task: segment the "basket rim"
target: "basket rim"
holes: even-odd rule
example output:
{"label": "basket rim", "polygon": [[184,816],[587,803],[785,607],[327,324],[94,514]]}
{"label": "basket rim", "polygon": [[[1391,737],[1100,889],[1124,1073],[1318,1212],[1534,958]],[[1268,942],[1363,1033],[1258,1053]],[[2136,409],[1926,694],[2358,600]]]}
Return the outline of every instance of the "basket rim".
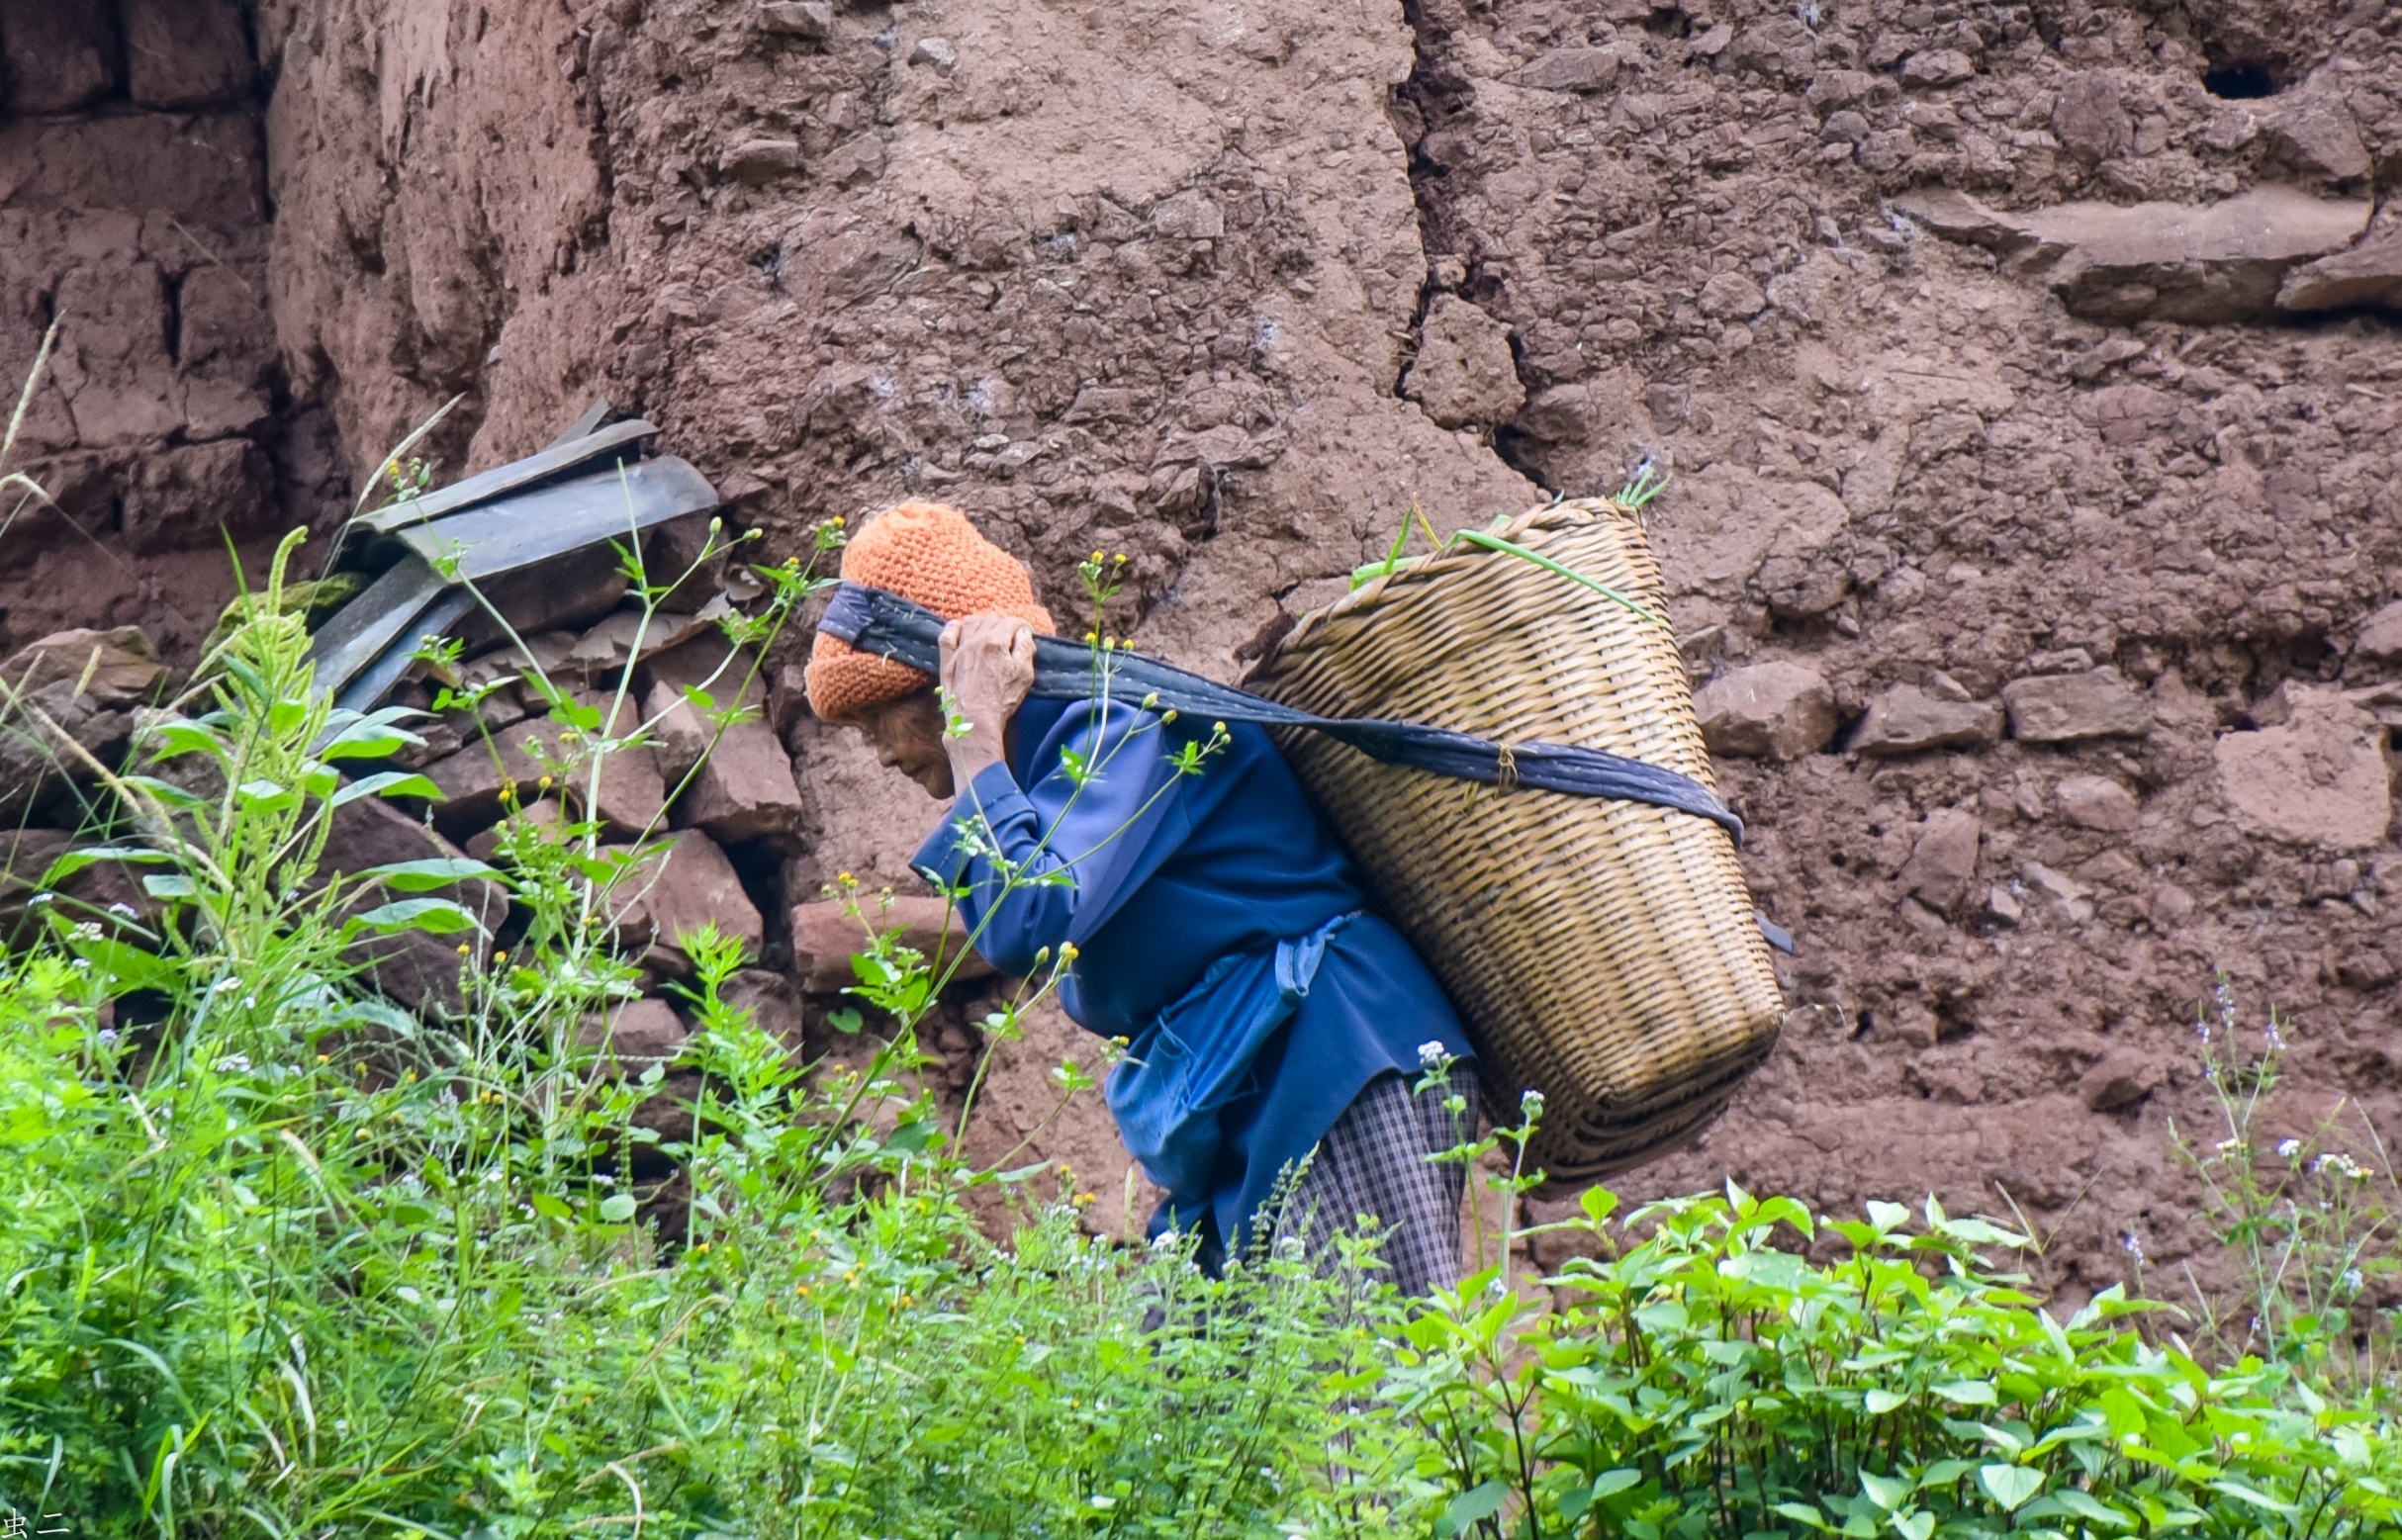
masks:
{"label": "basket rim", "polygon": [[[1511,559],[1507,553],[1463,541],[1457,547],[1406,559],[1324,608],[1306,612],[1261,657],[1246,676],[1247,682],[1271,678],[1285,654],[1314,642],[1331,626],[1365,619],[1378,607],[1410,598],[1418,588],[1483,560]],[[1635,510],[1609,498],[1560,498],[1521,512],[1487,533],[1518,542],[1528,531],[1544,531],[1591,522],[1608,515],[1639,518]]]}

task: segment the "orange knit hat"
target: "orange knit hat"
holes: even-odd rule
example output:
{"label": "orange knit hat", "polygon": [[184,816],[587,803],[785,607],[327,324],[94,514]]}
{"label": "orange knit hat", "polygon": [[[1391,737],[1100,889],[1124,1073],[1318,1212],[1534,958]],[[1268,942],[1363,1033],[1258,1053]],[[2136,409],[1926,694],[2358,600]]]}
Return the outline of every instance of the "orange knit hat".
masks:
{"label": "orange knit hat", "polygon": [[[983,538],[961,511],[950,505],[911,500],[886,509],[861,526],[846,545],[839,573],[844,581],[900,594],[950,620],[992,610],[1027,620],[1040,634],[1057,634],[1051,614],[1037,602],[1028,572],[1017,560]],[[932,678],[898,661],[863,652],[822,631],[815,636],[804,678],[812,712],[825,721],[846,721],[868,708],[933,686]]]}

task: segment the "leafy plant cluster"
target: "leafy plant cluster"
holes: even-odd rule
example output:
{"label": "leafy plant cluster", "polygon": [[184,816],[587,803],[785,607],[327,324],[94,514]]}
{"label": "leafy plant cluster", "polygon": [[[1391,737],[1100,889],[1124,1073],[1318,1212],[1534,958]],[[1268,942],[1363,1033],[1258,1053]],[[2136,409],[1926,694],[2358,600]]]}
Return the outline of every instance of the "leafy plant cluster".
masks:
{"label": "leafy plant cluster", "polygon": [[[1735,1190],[1617,1213],[1600,1190],[1563,1225],[1592,1254],[1534,1281],[1506,1256],[1432,1303],[1359,1288],[1366,1237],[1346,1239],[1342,1267],[1270,1251],[1206,1278],[1180,1243],[1124,1248],[1078,1233],[1073,1195],[1041,1170],[974,1170],[918,1082],[914,1029],[957,963],[907,948],[859,893],[858,996],[882,1035],[862,1068],[810,1063],[727,999],[741,950],[710,934],[685,937],[694,1089],[668,1138],[634,1115],[664,1084],[588,1044],[591,1017],[635,988],[606,923],[637,868],[604,853],[571,790],[639,737],[604,737],[601,714],[531,679],[566,746],[550,769],[559,820],[511,820],[500,866],[439,860],[337,874],[323,858],[344,805],[425,789],[390,770],[342,778],[411,734],[407,715],[334,713],[311,690],[303,624],[282,602],[282,563],[217,646],[183,714],[151,725],[148,763],[103,777],[117,811],[78,860],[136,863],[163,921],[52,910],[47,939],[0,967],[0,1519],[103,1537],[302,1537],[1237,1535],[1730,1536],[2370,1536],[2402,1530],[2402,1458],[2383,1381],[2320,1350],[2357,1314],[2356,1271],[2379,1265],[2358,1226],[2302,1212],[2311,1187],[2219,1170],[2228,1242],[2320,1292],[2261,1296],[2262,1341],[2196,1354],[2114,1290],[2063,1321],[1994,1264],[2022,1242],[1988,1222],[1880,1204],[1844,1222]],[[357,976],[360,941],[407,928],[460,938],[463,1013],[425,1022],[379,1002]],[[1444,1158],[1517,1152],[1493,1192],[1514,1217],[1538,1101]],[[798,563],[762,570],[777,596],[737,640],[760,641],[819,581]],[[965,1201],[980,1185],[1008,1192],[1020,1221],[1007,1245],[986,1239]],[[984,1021],[993,1046],[1074,959],[1058,957]],[[511,903],[502,934],[449,894],[463,881],[501,883]],[[2260,1064],[2224,1061],[2230,1097],[2263,1089]],[[1085,574],[1098,615],[1111,576],[1097,555]],[[1035,862],[1009,881],[1056,882],[1058,862]],[[1179,769],[1206,774],[1210,734]],[[1063,1064],[1062,1096],[1092,1083]]]}

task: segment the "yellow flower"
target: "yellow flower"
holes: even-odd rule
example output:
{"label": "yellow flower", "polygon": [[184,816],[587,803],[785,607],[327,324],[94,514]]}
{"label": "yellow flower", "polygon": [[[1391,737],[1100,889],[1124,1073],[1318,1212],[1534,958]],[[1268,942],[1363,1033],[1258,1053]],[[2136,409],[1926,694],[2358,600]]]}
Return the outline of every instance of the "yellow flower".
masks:
{"label": "yellow flower", "polygon": [[1061,955],[1063,961],[1073,961],[1080,953],[1080,950],[1072,943],[1063,943],[1061,950]]}
{"label": "yellow flower", "polygon": [[797,1297],[804,1299],[808,1298],[811,1292],[809,1286],[803,1284],[796,1286],[795,1293]]}
{"label": "yellow flower", "polygon": [[553,777],[548,774],[544,774],[539,777],[538,784],[540,788],[546,790],[550,788],[553,783]]}
{"label": "yellow flower", "polygon": [[710,1248],[710,1243],[705,1241],[695,1243],[694,1250],[695,1254],[706,1253]]}
{"label": "yellow flower", "polygon": [[457,949],[458,954],[463,957],[467,956],[471,954],[471,946],[467,944],[461,944]]}
{"label": "yellow flower", "polygon": [[317,1062],[321,1064],[328,1063],[331,1060],[329,1054],[322,1053],[317,1055]]}

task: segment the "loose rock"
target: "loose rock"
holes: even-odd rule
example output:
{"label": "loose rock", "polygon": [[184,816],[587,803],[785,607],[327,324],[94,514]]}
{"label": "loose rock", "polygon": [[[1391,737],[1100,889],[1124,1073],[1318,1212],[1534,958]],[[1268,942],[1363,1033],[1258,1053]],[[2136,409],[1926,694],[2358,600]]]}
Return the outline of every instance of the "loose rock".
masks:
{"label": "loose rock", "polygon": [[1796,663],[1777,661],[1729,671],[1695,692],[1694,705],[1707,744],[1715,753],[1788,762],[1817,751],[1833,736],[1837,723],[1834,696],[1825,679],[1814,670]]}
{"label": "loose rock", "polygon": [[0,680],[16,691],[36,690],[64,679],[78,681],[96,705],[115,708],[148,703],[168,673],[157,661],[148,638],[139,626],[124,626],[109,630],[73,629],[41,638],[0,664]]}
{"label": "loose rock", "polygon": [[1996,741],[2001,737],[2003,709],[1994,702],[1962,702],[1935,698],[1915,686],[1894,686],[1873,702],[1847,745],[1849,752],[1870,756],[1899,755],[1938,747],[1967,746]]}
{"label": "loose rock", "polygon": [[2114,667],[2103,667],[2081,674],[2046,676],[2014,680],[2003,686],[2002,697],[2009,719],[2011,737],[2024,742],[2070,742],[2108,736],[2141,736],[2150,733],[2155,717],[2150,701],[2126,681]]}
{"label": "loose rock", "polygon": [[1910,856],[1896,873],[1895,880],[1903,892],[1941,913],[1956,907],[1966,895],[1974,875],[1982,832],[1981,819],[1967,808],[1944,808],[1928,814]]}
{"label": "loose rock", "polygon": [[1767,307],[1767,298],[1756,282],[1747,275],[1739,272],[1722,272],[1711,277],[1702,288],[1698,303],[1704,314],[1722,320],[1746,320]]}

